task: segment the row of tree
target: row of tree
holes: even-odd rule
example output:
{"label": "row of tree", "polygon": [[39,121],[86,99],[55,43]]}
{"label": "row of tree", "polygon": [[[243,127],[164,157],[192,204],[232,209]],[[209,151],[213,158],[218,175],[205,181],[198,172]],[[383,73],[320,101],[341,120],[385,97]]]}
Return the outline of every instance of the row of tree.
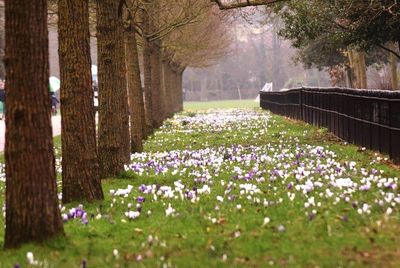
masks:
{"label": "row of tree", "polygon": [[[50,97],[48,88],[49,66],[48,27],[48,14],[56,14],[58,31],[61,87],[60,92],[62,127],[62,202],[103,200],[101,179],[119,175],[130,160],[130,153],[142,151],[144,140],[169,117],[183,108],[182,89],[182,74],[186,67],[206,65],[223,55],[230,42],[225,30],[228,20],[227,14],[223,14],[207,0],[183,0],[179,1],[157,0],[64,0],[53,1],[5,0],[5,54],[7,99],[5,160],[6,164],[6,219],[5,248],[16,247],[27,241],[41,241],[64,232],[59,209],[51,124]],[[94,33],[97,39],[99,107],[98,112],[98,130],[96,133],[96,119],[93,101],[90,48],[90,36]],[[215,31],[208,31],[212,25]]]}

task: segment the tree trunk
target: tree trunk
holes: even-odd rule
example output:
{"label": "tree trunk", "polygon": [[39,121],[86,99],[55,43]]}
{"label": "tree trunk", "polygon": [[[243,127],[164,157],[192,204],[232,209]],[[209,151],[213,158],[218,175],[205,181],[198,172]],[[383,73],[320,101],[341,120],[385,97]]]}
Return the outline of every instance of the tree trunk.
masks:
{"label": "tree trunk", "polygon": [[[173,73],[173,112],[175,113],[179,112],[179,73],[176,68],[175,70],[174,68],[172,75]],[[206,79],[205,77],[206,81],[207,81],[207,76]]]}
{"label": "tree trunk", "polygon": [[6,167],[6,213],[5,248],[19,247],[22,243],[32,241],[42,241],[59,234],[63,234],[63,227],[60,212],[58,205],[56,180],[51,121],[51,105],[49,89],[49,60],[47,18],[47,0],[5,0],[6,27],[5,25],[6,36],[5,54],[6,58],[6,97],[7,101],[5,157]]}
{"label": "tree trunk", "polygon": [[[350,88],[353,86],[353,75],[351,66],[345,66],[346,76],[346,86]],[[320,82],[319,83],[320,85]]]}
{"label": "tree trunk", "polygon": [[121,154],[121,158],[122,158],[125,164],[129,164],[131,160],[131,155],[130,132],[130,115],[128,97],[127,75],[126,62],[124,28],[124,23],[121,16],[118,21],[118,30],[119,32],[117,42],[117,49],[116,53],[119,57],[118,62],[119,68],[116,70],[119,70],[119,75],[118,79],[120,79],[122,91],[118,97],[120,103],[118,107],[120,108],[119,117],[120,115],[120,138],[122,139],[123,143]]}
{"label": "tree trunk", "polygon": [[97,31],[98,53],[99,104],[99,127],[98,142],[101,177],[115,176],[122,172],[125,166],[130,160],[130,154],[129,121],[127,95],[124,41],[122,22],[121,18],[119,17],[118,2],[113,0],[97,0]]}
{"label": "tree trunk", "polygon": [[177,107],[178,111],[179,112],[183,111],[183,75],[184,69],[182,69],[178,71],[177,76],[177,87],[178,103]]}
{"label": "tree trunk", "polygon": [[[207,94],[208,96],[208,91],[207,87],[208,83],[208,79],[206,75],[205,77],[200,80],[201,85],[200,97],[200,101],[208,101]],[[176,85],[176,92],[178,95],[178,85]],[[175,75],[177,80],[179,79],[178,76],[177,72]]]}
{"label": "tree trunk", "polygon": [[[397,56],[392,53],[389,52],[389,62],[391,77],[391,84],[392,90],[397,90],[398,88],[398,81],[397,68],[397,64],[398,60]],[[389,48],[395,51],[396,51],[396,44],[393,42],[389,44]]]}
{"label": "tree trunk", "polygon": [[365,56],[365,52],[358,52],[358,56],[359,58],[358,60],[359,64],[360,82],[360,88],[365,89],[367,89],[367,80],[366,67]]}
{"label": "tree trunk", "polygon": [[89,21],[88,0],[58,0],[58,6],[59,22],[58,20],[61,88],[62,142],[62,197],[64,203],[84,200],[88,201],[99,200],[104,198],[101,186],[96,140],[96,127],[94,105],[94,94],[92,86],[91,67]]}
{"label": "tree trunk", "polygon": [[146,130],[145,114],[143,94],[141,83],[139,63],[136,36],[134,28],[131,24],[126,31],[125,38],[126,64],[127,68],[128,92],[130,107],[131,152],[141,152],[143,149],[143,137]]}
{"label": "tree trunk", "polygon": [[281,67],[282,55],[282,43],[278,35],[278,29],[277,25],[273,25],[272,50],[273,48],[272,66],[272,70],[273,78],[272,76],[273,83],[273,87],[277,89],[279,89],[283,88],[285,83],[284,78],[283,68]]}
{"label": "tree trunk", "polygon": [[174,113],[173,102],[174,104],[174,98],[173,91],[174,93],[173,86],[173,73],[171,67],[167,62],[164,66],[165,77],[166,85],[165,84],[166,92],[165,96],[166,100],[166,106],[167,115],[168,117],[172,117]]}
{"label": "tree trunk", "polygon": [[150,43],[151,50],[151,54],[150,58],[151,62],[151,79],[152,101],[152,124],[153,128],[158,128],[162,125],[163,111],[162,103],[161,98],[162,98],[161,85],[161,64],[160,45],[158,41],[154,41]]}
{"label": "tree trunk", "polygon": [[353,77],[352,82],[353,80],[353,87],[359,89],[363,88],[367,88],[366,66],[365,61],[365,54],[366,53],[353,50],[350,50],[349,55],[350,66],[351,66]]}
{"label": "tree trunk", "polygon": [[162,119],[164,120],[169,117],[168,112],[168,105],[169,103],[167,97],[168,97],[167,93],[168,87],[167,66],[167,62],[163,61],[161,63],[161,78],[162,76],[161,83],[161,89],[162,95],[161,99],[163,108],[163,115]]}
{"label": "tree trunk", "polygon": [[357,74],[358,76],[357,67],[355,56],[355,52],[354,50],[350,50],[348,51],[349,67],[349,74],[350,87],[355,88],[359,87],[358,86],[358,79]]}
{"label": "tree trunk", "polygon": [[143,10],[142,15],[142,27],[144,36],[143,41],[143,63],[144,85],[144,93],[145,109],[146,131],[144,134],[144,139],[151,135],[153,131],[152,123],[153,119],[152,118],[153,114],[152,109],[152,88],[151,81],[152,83],[151,75],[152,71],[151,58],[151,50],[150,43],[145,36],[149,33],[150,28],[149,21],[149,16],[147,12]]}

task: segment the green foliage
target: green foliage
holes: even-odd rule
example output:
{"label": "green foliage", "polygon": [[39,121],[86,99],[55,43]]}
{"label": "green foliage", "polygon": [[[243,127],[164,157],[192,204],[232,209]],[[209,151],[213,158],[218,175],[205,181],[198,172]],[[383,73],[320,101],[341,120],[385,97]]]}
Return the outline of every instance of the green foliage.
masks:
{"label": "green foliage", "polygon": [[378,61],[386,60],[382,55],[378,55],[374,52],[388,42],[398,42],[400,38],[400,4],[390,0],[380,1],[363,1],[341,0],[336,1],[316,0],[298,0],[275,6],[275,11],[279,14],[283,22],[284,26],[279,35],[292,41],[294,46],[300,50],[297,60],[303,63],[305,67],[309,68],[312,66],[320,69],[340,65],[347,65],[347,59],[343,52],[350,47],[365,51],[369,53],[368,65]]}

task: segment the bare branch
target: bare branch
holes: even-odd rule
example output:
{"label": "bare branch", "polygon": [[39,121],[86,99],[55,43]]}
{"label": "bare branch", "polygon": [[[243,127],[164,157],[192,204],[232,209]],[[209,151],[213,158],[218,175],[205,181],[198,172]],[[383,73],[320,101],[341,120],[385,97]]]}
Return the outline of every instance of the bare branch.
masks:
{"label": "bare branch", "polygon": [[393,50],[385,46],[380,44],[377,44],[375,45],[386,51],[393,54],[394,55],[398,58],[400,59],[400,54]]}
{"label": "bare branch", "polygon": [[286,2],[291,0],[243,0],[237,0],[225,2],[222,0],[211,0],[211,2],[216,3],[219,7],[222,10],[233,9],[246,7],[251,6],[262,6],[274,4],[280,2]]}

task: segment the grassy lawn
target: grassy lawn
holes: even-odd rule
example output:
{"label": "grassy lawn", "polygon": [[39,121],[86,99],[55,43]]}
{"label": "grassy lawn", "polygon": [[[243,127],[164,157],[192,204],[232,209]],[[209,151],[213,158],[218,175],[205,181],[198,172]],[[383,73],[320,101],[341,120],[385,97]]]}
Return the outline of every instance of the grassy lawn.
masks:
{"label": "grassy lawn", "polygon": [[[0,252],[0,267],[12,267],[17,263],[27,268],[26,252],[32,252],[40,267],[80,267],[84,261],[90,267],[366,267],[400,267],[400,198],[398,184],[400,171],[381,155],[342,143],[323,129],[318,129],[303,123],[289,120],[258,109],[196,111],[191,110],[207,109],[213,106],[259,105],[253,101],[239,103],[230,102],[185,104],[186,112],[170,120],[145,143],[145,153],[132,155],[132,163],[120,177],[104,180],[103,185],[106,201],[92,204],[82,204],[89,217],[89,223],[84,225],[79,218],[69,220],[64,224],[66,236],[57,238],[40,245],[28,244],[17,250]],[[69,204],[61,210],[66,215],[80,204]],[[4,196],[4,182],[0,182],[0,194]],[[4,235],[4,229],[0,228],[0,245]],[[0,214],[0,226],[4,226],[4,217]]]}
{"label": "grassy lawn", "polygon": [[189,110],[196,111],[196,110],[217,109],[238,108],[252,108],[259,107],[260,103],[251,99],[249,100],[227,100],[219,101],[197,102],[184,102],[184,110],[188,111]]}

